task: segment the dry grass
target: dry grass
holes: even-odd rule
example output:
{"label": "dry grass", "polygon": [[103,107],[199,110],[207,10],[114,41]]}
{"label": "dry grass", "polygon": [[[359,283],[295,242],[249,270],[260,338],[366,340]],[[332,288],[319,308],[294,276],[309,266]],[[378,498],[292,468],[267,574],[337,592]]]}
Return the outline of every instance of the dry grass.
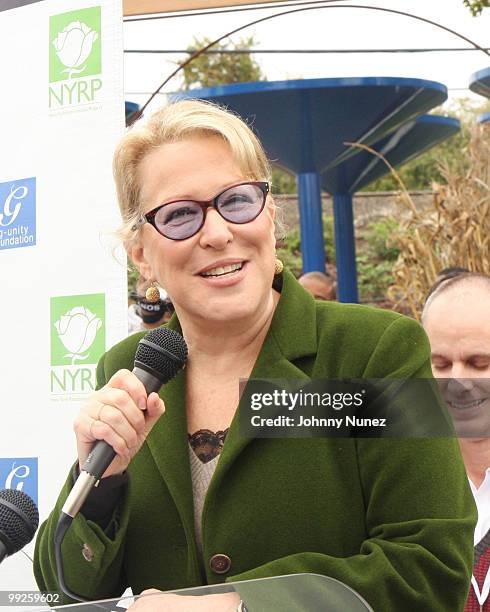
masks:
{"label": "dry grass", "polygon": [[469,168],[463,176],[442,165],[442,172],[447,184],[443,185],[433,184],[432,208],[422,211],[418,211],[395,170],[377,152],[362,145],[352,145],[361,147],[382,158],[400,185],[398,200],[401,210],[400,230],[392,237],[393,244],[399,247],[401,252],[393,268],[394,284],[388,289],[388,297],[393,303],[394,309],[409,314],[418,320],[428,292],[440,271],[448,267],[464,267],[476,272],[490,274],[490,124],[474,125],[466,153],[469,157]]}

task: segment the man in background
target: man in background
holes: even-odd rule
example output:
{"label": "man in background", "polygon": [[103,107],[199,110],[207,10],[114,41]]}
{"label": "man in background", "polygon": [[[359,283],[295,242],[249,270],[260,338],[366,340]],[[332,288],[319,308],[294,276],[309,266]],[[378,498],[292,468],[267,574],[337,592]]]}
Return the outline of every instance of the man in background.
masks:
{"label": "man in background", "polygon": [[129,305],[128,312],[128,333],[131,334],[141,331],[150,330],[160,326],[170,319],[174,310],[166,291],[159,286],[160,298],[157,302],[151,302],[147,300],[145,294],[148,283],[146,280],[140,277],[136,286],[136,291],[131,293],[130,297],[133,302]]}
{"label": "man in background", "polygon": [[298,279],[300,284],[308,291],[312,294],[315,299],[324,300],[335,300],[336,298],[335,284],[332,276],[326,273],[314,271],[304,274]]}
{"label": "man in background", "polygon": [[434,376],[440,380],[441,389],[453,419],[471,488],[478,510],[478,521],[474,535],[475,555],[472,582],[465,612],[490,612],[490,382],[490,278],[484,275],[472,273],[460,273],[444,280],[429,294],[422,315],[422,322],[430,340],[432,357],[432,368]]}

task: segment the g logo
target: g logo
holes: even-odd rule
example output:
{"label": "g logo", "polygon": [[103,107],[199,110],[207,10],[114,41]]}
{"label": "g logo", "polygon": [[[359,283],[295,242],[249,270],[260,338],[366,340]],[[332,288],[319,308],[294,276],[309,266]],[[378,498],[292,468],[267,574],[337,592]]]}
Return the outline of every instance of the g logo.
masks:
{"label": "g logo", "polygon": [[[23,490],[24,480],[28,477],[30,473],[30,469],[28,465],[23,465],[15,466],[14,462],[12,469],[8,475],[5,482],[5,488],[10,489]],[[15,478],[19,480],[16,486],[12,486]]]}
{"label": "g logo", "polygon": [[[22,204],[22,200],[28,195],[28,188],[24,185],[17,187],[12,186],[10,193],[7,197],[4,204],[3,213],[0,214],[0,226],[6,227],[12,224],[16,219],[20,211]],[[8,219],[5,222],[4,219]]]}

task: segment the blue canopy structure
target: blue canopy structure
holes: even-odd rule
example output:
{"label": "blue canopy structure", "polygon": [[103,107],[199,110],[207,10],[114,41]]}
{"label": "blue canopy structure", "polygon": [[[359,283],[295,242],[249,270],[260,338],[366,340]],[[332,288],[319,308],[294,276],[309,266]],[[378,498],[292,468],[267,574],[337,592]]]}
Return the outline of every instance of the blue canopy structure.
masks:
{"label": "blue canopy structure", "polygon": [[[436,115],[424,115],[403,125],[394,132],[369,147],[379,153],[394,167],[406,163],[444,140],[456,134],[460,129],[460,120],[453,118]],[[385,175],[389,170],[383,160],[368,151],[361,150],[358,155],[325,171],[321,176],[321,185],[324,190],[330,193],[344,193],[352,194],[377,179]]]}
{"label": "blue canopy structure", "polygon": [[[389,168],[379,157],[362,149],[359,154],[346,160],[321,174],[321,187],[333,195],[333,202],[335,225],[338,295],[340,301],[358,301],[355,253],[355,242],[352,203],[352,194],[389,172]],[[381,155],[393,166],[398,166],[411,160],[446,139],[456,134],[460,129],[460,123],[458,119],[434,115],[425,115],[406,123],[370,147]]]}
{"label": "blue canopy structure", "polygon": [[139,110],[140,106],[136,103],[128,101],[125,101],[125,115],[126,121],[131,114]]}
{"label": "blue canopy structure", "polygon": [[[325,255],[323,239],[320,174],[359,154],[359,150],[345,145],[346,141],[372,145],[401,126],[445,101],[447,97],[447,87],[437,82],[415,79],[380,77],[310,79],[272,82],[251,82],[180,92],[173,97],[207,99],[226,106],[241,115],[254,129],[264,145],[270,159],[297,174],[303,265],[303,271],[325,270]],[[352,233],[352,228],[345,226],[350,223],[348,218],[340,221],[337,233],[342,241],[343,232]],[[348,295],[344,301],[356,301],[356,295]]]}
{"label": "blue canopy structure", "polygon": [[[471,91],[478,94],[490,99],[490,67],[474,73],[470,78],[470,83],[469,87]],[[477,123],[485,123],[490,121],[490,113],[482,113],[477,119]]]}
{"label": "blue canopy structure", "polygon": [[490,67],[489,67],[476,72],[470,77],[470,83],[469,87],[471,91],[478,94],[484,96],[482,97],[490,98]]}

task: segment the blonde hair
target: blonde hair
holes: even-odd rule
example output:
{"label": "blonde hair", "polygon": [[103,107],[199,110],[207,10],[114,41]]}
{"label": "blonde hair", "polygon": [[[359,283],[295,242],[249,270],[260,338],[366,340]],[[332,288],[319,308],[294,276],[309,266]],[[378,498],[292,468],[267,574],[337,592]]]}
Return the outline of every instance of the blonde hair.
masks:
{"label": "blonde hair", "polygon": [[119,231],[119,235],[124,242],[129,242],[136,233],[132,230],[142,213],[141,190],[138,174],[139,166],[144,157],[157,147],[165,144],[177,142],[196,136],[215,136],[221,138],[229,145],[233,158],[244,173],[244,177],[250,180],[261,180],[270,181],[271,173],[270,166],[262,146],[252,131],[240,117],[210,102],[199,100],[182,100],[170,104],[152,114],[146,124],[142,125],[141,119],[125,135],[116,147],[113,160],[113,172],[123,224]]}

